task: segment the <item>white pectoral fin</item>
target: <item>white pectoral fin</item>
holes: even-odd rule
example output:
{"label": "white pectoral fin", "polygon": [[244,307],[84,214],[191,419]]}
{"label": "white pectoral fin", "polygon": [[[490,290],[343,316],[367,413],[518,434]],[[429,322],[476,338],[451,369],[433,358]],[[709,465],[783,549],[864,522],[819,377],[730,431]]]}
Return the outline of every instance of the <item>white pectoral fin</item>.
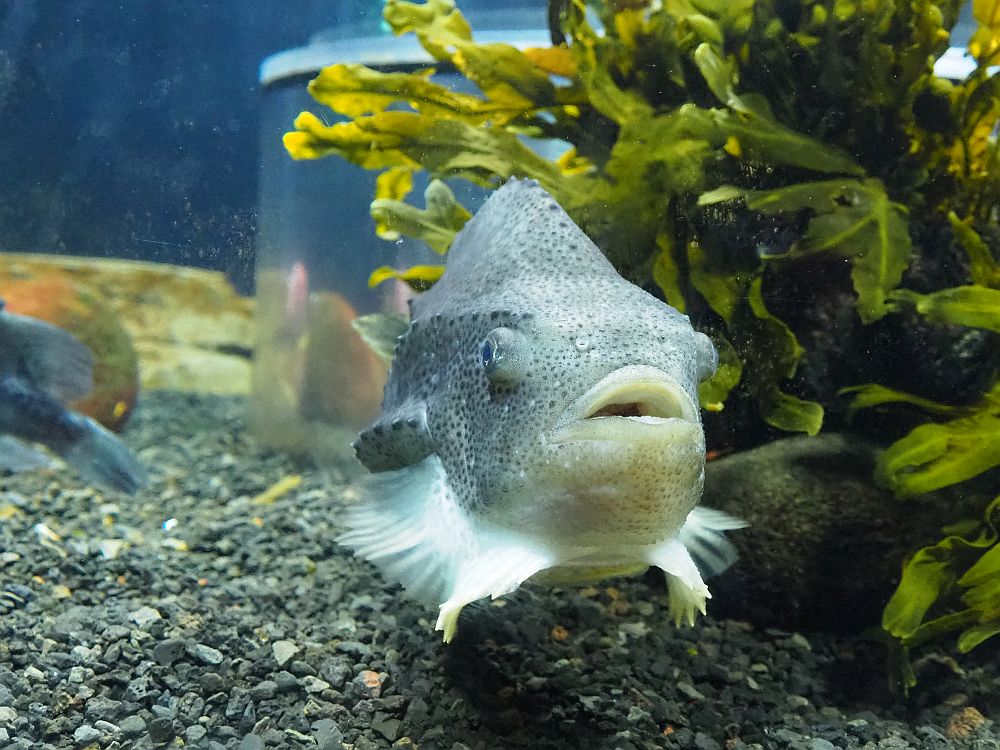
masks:
{"label": "white pectoral fin", "polygon": [[735,548],[724,535],[724,531],[745,528],[749,523],[723,512],[699,506],[690,512],[680,532],[678,539],[692,554],[702,574],[707,578],[720,574],[730,567],[739,558]]}
{"label": "white pectoral fin", "polygon": [[403,469],[381,472],[368,476],[361,487],[361,501],[346,514],[345,522],[349,530],[336,540],[354,549],[357,554],[375,563],[387,578],[401,582],[411,596],[427,604],[441,608],[435,629],[443,630],[446,643],[454,636],[460,611],[466,604],[486,596],[498,597],[515,589],[530,576],[549,565],[549,557],[498,532],[486,530],[465,512],[449,486],[446,472],[438,456],[432,454],[419,463]]}
{"label": "white pectoral fin", "polygon": [[694,624],[696,613],[706,614],[705,603],[711,595],[703,579],[721,573],[736,561],[738,553],[722,532],[745,527],[747,523],[720,511],[699,507],[692,510],[676,539],[669,540],[656,548],[650,557],[650,562],[663,570],[667,575],[670,613],[676,624],[686,621],[690,626]]}

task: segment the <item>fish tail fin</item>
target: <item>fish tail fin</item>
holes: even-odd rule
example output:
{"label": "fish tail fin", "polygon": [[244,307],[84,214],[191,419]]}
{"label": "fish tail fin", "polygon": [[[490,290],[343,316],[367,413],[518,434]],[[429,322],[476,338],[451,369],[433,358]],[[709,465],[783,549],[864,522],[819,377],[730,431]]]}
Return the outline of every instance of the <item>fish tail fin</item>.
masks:
{"label": "fish tail fin", "polygon": [[691,511],[679,534],[679,540],[689,551],[697,564],[702,575],[707,578],[720,574],[730,567],[739,558],[736,549],[726,537],[723,532],[747,527],[748,523],[724,512],[699,506]]}
{"label": "fish tail fin", "polygon": [[90,418],[79,415],[74,415],[80,429],[79,437],[60,450],[61,457],[78,471],[87,481],[132,495],[147,484],[148,477],[145,469],[131,450],[115,435]]}

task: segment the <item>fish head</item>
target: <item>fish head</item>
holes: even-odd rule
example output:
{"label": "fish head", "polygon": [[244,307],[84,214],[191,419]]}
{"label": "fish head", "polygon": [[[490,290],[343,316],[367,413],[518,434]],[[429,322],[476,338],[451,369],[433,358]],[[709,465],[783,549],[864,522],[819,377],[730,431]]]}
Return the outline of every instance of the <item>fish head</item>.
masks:
{"label": "fish head", "polygon": [[566,308],[557,303],[485,332],[467,372],[479,370],[478,399],[472,391],[462,399],[475,427],[467,436],[478,499],[484,514],[499,524],[550,540],[556,536],[575,546],[652,544],[676,532],[701,495],[705,448],[697,397],[697,383],[714,372],[718,357],[707,336],[693,330],[687,318],[631,284],[610,283],[602,294],[595,278],[588,289],[566,297]]}

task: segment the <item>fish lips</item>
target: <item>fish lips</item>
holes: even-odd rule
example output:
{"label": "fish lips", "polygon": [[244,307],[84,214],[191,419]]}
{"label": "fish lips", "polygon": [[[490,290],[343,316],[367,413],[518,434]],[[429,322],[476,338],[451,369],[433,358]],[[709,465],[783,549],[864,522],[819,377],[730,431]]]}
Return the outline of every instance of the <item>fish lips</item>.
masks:
{"label": "fish lips", "polygon": [[580,441],[641,442],[652,440],[673,440],[701,434],[698,406],[682,386],[663,371],[651,366],[633,365],[618,369],[608,375],[571,403],[557,420],[547,436],[548,442],[558,444]]}

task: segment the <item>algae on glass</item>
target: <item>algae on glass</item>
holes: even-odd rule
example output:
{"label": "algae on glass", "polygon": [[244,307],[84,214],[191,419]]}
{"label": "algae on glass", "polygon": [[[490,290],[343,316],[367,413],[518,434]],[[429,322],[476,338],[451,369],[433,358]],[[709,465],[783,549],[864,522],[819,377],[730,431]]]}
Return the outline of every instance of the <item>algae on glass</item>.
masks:
{"label": "algae on glass", "polygon": [[[387,1],[383,15],[396,34],[413,33],[439,66],[453,68],[475,85],[476,94],[457,93],[433,81],[433,68],[408,74],[339,63],[323,70],[308,88],[315,99],[348,119],[332,125],[305,111],[285,138],[286,149],[297,160],[335,155],[380,173],[371,210],[381,237],[419,237],[442,254],[469,215],[442,182],[431,182],[423,209],[405,202],[417,171],[494,187],[511,177],[533,177],[558,200],[628,279],[660,290],[668,303],[690,314],[717,342],[723,365],[699,393],[706,409],[750,403],[761,421],[737,427],[761,441],[779,430],[816,434],[826,422],[842,429],[856,409],[897,409],[876,435],[887,444],[875,477],[905,498],[982,476],[1000,462],[1000,359],[993,336],[1000,331],[1000,275],[996,260],[1000,167],[996,130],[1000,114],[1000,76],[990,68],[1000,62],[1000,0],[975,0],[973,9],[978,28],[968,48],[976,67],[964,81],[949,81],[934,75],[933,62],[946,48],[962,2],[913,0],[664,0],[550,1],[552,46],[522,50],[500,43],[478,44],[468,23],[450,0]],[[966,521],[908,560],[882,624],[900,645],[897,657],[932,635],[958,629],[961,651],[1000,631],[1000,557],[993,501],[978,522]],[[936,393],[902,390],[893,374],[871,362],[823,382],[802,372],[825,343],[821,320],[805,310],[817,298],[849,300],[858,338],[905,325],[945,326],[944,336],[971,336],[978,344],[975,376],[949,405]],[[440,276],[440,266],[375,270],[372,283],[396,276],[424,289]],[[524,136],[563,142],[567,148],[557,160],[546,160],[525,144]],[[889,352],[920,360],[920,351],[901,352],[905,340]],[[904,657],[897,676],[911,684]]]}

